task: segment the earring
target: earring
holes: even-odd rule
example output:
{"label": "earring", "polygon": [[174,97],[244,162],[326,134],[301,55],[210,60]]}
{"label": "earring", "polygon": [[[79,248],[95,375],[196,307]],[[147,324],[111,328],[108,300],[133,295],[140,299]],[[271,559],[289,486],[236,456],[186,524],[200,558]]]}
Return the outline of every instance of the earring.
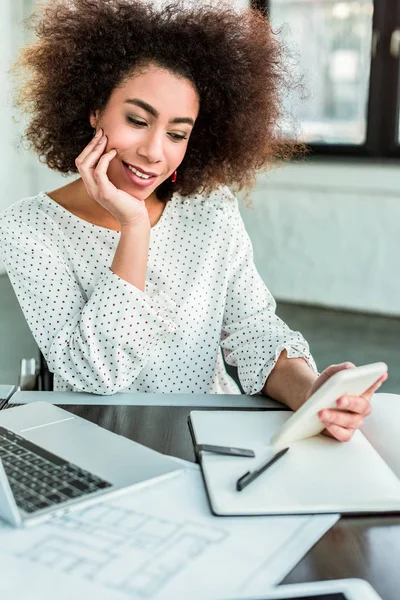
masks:
{"label": "earring", "polygon": [[175,183],[177,179],[177,170],[175,170],[171,178],[172,183]]}

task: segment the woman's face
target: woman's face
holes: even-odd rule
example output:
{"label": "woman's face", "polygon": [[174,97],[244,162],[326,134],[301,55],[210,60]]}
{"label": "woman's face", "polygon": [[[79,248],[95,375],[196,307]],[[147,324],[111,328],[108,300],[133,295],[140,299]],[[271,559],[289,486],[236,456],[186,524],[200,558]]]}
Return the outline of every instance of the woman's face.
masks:
{"label": "woman's face", "polygon": [[189,80],[177,76],[161,67],[149,66],[143,73],[134,76],[121,86],[114,90],[105,109],[100,113],[96,112],[90,117],[91,126],[102,129],[107,138],[106,152],[114,148],[118,152],[109,165],[107,174],[111,182],[118,188],[142,200],[148,198],[161,183],[173,174],[183,160],[191,132],[199,110],[199,101],[197,93]]}

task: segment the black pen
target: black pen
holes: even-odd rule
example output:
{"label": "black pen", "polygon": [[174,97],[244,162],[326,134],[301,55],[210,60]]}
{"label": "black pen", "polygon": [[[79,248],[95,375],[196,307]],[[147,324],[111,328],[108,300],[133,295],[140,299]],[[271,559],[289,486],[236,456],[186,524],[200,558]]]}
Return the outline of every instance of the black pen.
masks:
{"label": "black pen", "polygon": [[197,451],[202,451],[231,456],[244,457],[248,457],[255,458],[255,453],[253,450],[249,449],[222,446],[207,444],[197,444]]}
{"label": "black pen", "polygon": [[241,491],[271,466],[284,455],[285,455],[289,448],[285,448],[276,454],[263,465],[260,468],[253,471],[249,471],[242,476],[237,480],[236,487],[237,491]]}

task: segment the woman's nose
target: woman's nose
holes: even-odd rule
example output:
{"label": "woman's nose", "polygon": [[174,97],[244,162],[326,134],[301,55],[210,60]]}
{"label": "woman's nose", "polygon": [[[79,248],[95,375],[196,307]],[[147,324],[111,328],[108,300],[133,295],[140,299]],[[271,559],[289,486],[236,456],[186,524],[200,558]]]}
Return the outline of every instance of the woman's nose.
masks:
{"label": "woman's nose", "polygon": [[153,163],[160,162],[163,157],[163,143],[164,137],[162,133],[155,132],[150,134],[150,131],[138,149],[138,153],[146,158],[149,162]]}

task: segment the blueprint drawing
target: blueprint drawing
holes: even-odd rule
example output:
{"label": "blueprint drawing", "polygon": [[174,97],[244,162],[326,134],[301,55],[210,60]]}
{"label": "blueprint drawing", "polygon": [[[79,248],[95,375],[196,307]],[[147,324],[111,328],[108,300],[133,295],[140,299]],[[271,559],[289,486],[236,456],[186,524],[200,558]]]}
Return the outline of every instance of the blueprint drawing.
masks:
{"label": "blueprint drawing", "polygon": [[277,584],[308,550],[337,520],[336,516],[266,517],[219,518],[211,515],[199,470],[186,469],[177,477],[70,513],[33,527],[16,529],[0,523],[0,596],[2,600],[65,600],[95,597],[99,600],[161,600],[194,597],[210,598],[240,590],[248,591],[247,585],[257,578],[261,585]]}

